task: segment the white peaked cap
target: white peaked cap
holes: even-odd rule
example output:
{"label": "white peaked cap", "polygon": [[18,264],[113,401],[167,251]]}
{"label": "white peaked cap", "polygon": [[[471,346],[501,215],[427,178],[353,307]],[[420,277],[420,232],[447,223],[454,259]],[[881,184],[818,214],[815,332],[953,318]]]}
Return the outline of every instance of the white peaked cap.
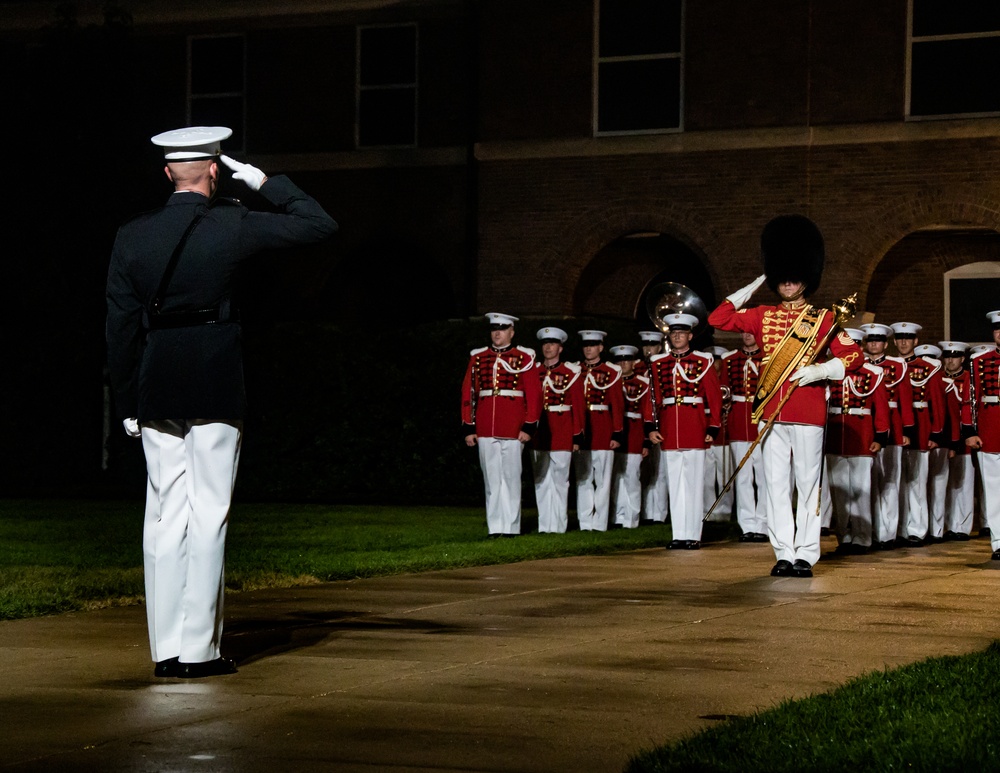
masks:
{"label": "white peaked cap", "polygon": [[232,135],[232,130],[227,127],[216,126],[214,127],[189,127],[163,132],[151,138],[152,143],[164,148],[165,159],[169,161],[185,161],[206,159],[221,155],[221,142]]}

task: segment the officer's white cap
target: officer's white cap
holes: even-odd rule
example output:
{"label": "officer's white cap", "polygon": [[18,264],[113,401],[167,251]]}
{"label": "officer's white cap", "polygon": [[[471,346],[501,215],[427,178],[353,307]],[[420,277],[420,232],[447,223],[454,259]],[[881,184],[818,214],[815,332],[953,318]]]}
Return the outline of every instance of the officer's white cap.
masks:
{"label": "officer's white cap", "polygon": [[562,329],[555,327],[543,327],[537,331],[536,337],[542,342],[553,341],[562,344],[567,340],[568,334]]}
{"label": "officer's white cap", "polygon": [[967,343],[955,341],[939,341],[938,344],[942,352],[942,356],[958,356],[965,355],[969,349],[969,345]]}
{"label": "officer's white cap", "polygon": [[710,347],[707,351],[715,356],[715,357],[720,358],[729,352],[727,348],[720,346],[714,346]]}
{"label": "officer's white cap", "polygon": [[893,329],[887,325],[876,323],[866,323],[858,327],[864,334],[866,338],[880,337],[887,338],[893,334]]}
{"label": "officer's white cap", "polygon": [[639,331],[638,335],[641,341],[649,343],[662,343],[663,339],[663,333],[659,331]]}
{"label": "officer's white cap", "polygon": [[491,312],[491,313],[484,314],[491,324],[505,326],[513,325],[519,319],[516,317],[502,313]]}
{"label": "officer's white cap", "polygon": [[996,310],[987,313],[987,317],[990,322],[995,326],[1000,325],[1000,310]]}
{"label": "officer's white cap", "polygon": [[890,327],[895,335],[904,335],[915,336],[922,330],[922,326],[911,322],[897,322],[890,325]]}
{"label": "officer's white cap", "polygon": [[169,131],[153,136],[151,140],[153,144],[164,147],[165,160],[170,161],[188,161],[212,158],[221,154],[221,142],[232,135],[232,131],[229,127],[214,126],[210,127],[188,127]]}
{"label": "officer's white cap", "polygon": [[675,313],[663,316],[664,322],[671,328],[682,328],[693,329],[698,323],[698,318],[693,315],[681,313]]}
{"label": "officer's white cap", "polygon": [[863,342],[865,337],[865,333],[861,329],[855,328],[844,328],[844,332],[848,334],[854,342],[859,343]]}
{"label": "officer's white cap", "polygon": [[915,347],[914,352],[917,356],[927,356],[935,358],[940,358],[942,353],[939,347],[929,344],[925,344]]}
{"label": "officer's white cap", "polygon": [[584,343],[589,342],[602,343],[607,334],[605,331],[597,330],[583,330],[578,331],[581,338]]}
{"label": "officer's white cap", "polygon": [[993,344],[979,344],[971,348],[970,353],[969,351],[970,356],[976,355],[986,351],[994,350],[997,347]]}
{"label": "officer's white cap", "polygon": [[610,348],[610,353],[613,357],[617,357],[629,359],[635,359],[638,355],[638,348],[630,345],[618,345]]}

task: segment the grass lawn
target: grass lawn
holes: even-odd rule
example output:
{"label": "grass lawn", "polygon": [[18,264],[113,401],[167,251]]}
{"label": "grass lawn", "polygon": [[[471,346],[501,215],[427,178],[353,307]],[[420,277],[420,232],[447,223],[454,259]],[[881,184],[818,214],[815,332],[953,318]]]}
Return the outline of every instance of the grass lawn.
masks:
{"label": "grass lawn", "polygon": [[[227,545],[227,589],[234,591],[468,566],[496,564],[562,556],[607,553],[662,546],[670,539],[670,527],[659,525],[604,533],[572,531],[562,535],[533,533],[538,523],[533,511],[526,510],[522,522],[523,537],[508,540],[486,540],[485,516],[481,508],[289,505],[277,504],[237,504],[232,510]],[[137,602],[143,595],[141,539],[143,511],[142,502],[46,501],[0,500],[0,620]],[[706,535],[720,527],[707,524]]]}
{"label": "grass lawn", "polygon": [[986,651],[965,656],[934,658],[890,671],[866,674],[827,694],[784,703],[774,709],[730,721],[676,743],[636,756],[627,768],[627,773],[717,772],[890,771],[1000,771],[1000,643],[994,642]]}

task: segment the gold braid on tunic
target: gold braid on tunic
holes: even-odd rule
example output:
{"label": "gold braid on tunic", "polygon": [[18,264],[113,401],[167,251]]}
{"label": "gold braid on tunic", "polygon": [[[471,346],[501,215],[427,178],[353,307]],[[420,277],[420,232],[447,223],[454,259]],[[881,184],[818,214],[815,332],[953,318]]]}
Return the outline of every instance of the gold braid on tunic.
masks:
{"label": "gold braid on tunic", "polygon": [[[779,319],[769,320],[770,312],[764,315],[761,345],[765,353],[752,406],[752,421],[758,424],[766,406],[779,391],[780,387],[795,370],[814,346],[820,329],[820,322],[827,311],[806,304],[797,317],[782,335]],[[787,315],[795,311],[786,311]]]}

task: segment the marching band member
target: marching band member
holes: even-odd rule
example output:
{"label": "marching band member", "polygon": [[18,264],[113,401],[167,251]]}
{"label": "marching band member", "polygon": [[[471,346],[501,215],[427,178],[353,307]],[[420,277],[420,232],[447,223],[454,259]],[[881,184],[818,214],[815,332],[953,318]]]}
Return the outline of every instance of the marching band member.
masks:
{"label": "marching band member", "polygon": [[477,447],[485,484],[487,525],[490,537],[511,537],[520,534],[522,449],[536,431],[542,408],[541,386],[535,371],[535,353],[532,349],[513,345],[514,327],[517,318],[504,313],[487,313],[486,317],[490,323],[491,346],[473,350],[465,374],[462,390],[462,417],[466,445]]}
{"label": "marching band member", "polygon": [[966,444],[978,452],[980,466],[984,516],[991,540],[992,560],[1000,562],[1000,310],[988,312],[987,317],[991,323],[994,347],[973,356],[971,363],[972,391],[972,400],[967,403],[963,422],[965,426]]}
{"label": "marching band member", "polygon": [[947,409],[946,436],[950,445],[945,498],[944,540],[968,540],[972,529],[975,470],[972,463],[972,449],[965,445],[962,429],[962,415],[970,398],[970,374],[964,363],[969,347],[966,343],[954,341],[940,341],[939,346],[942,351],[943,379],[945,386]]}
{"label": "marching band member", "polygon": [[615,513],[614,525],[630,529],[638,527],[642,503],[640,473],[640,463],[648,454],[650,444],[643,431],[643,414],[645,402],[649,399],[649,377],[635,373],[635,368],[638,356],[638,349],[628,344],[610,348],[613,360],[621,369],[621,383],[624,395],[623,441],[614,453],[612,495],[612,507]]}
{"label": "marching band member", "polygon": [[[730,389],[722,387],[723,398],[720,431],[714,441],[706,450],[706,459],[704,485],[703,504],[706,509],[706,518],[714,522],[727,522],[731,520],[735,496],[734,487],[725,488],[728,479],[734,468],[727,427],[732,404]],[[722,358],[731,352],[722,346],[712,346],[707,351],[713,358],[713,366],[721,384]],[[710,516],[707,512],[718,498],[719,502]]]}
{"label": "marching band member", "polygon": [[[662,523],[666,522],[668,507],[668,482],[661,458],[661,448],[657,445],[652,445],[640,466],[643,490],[642,497],[644,518],[649,522]],[[649,361],[652,356],[659,354],[663,351],[663,333],[657,330],[639,331],[643,359],[636,363],[636,374],[648,376],[649,371]]]}

